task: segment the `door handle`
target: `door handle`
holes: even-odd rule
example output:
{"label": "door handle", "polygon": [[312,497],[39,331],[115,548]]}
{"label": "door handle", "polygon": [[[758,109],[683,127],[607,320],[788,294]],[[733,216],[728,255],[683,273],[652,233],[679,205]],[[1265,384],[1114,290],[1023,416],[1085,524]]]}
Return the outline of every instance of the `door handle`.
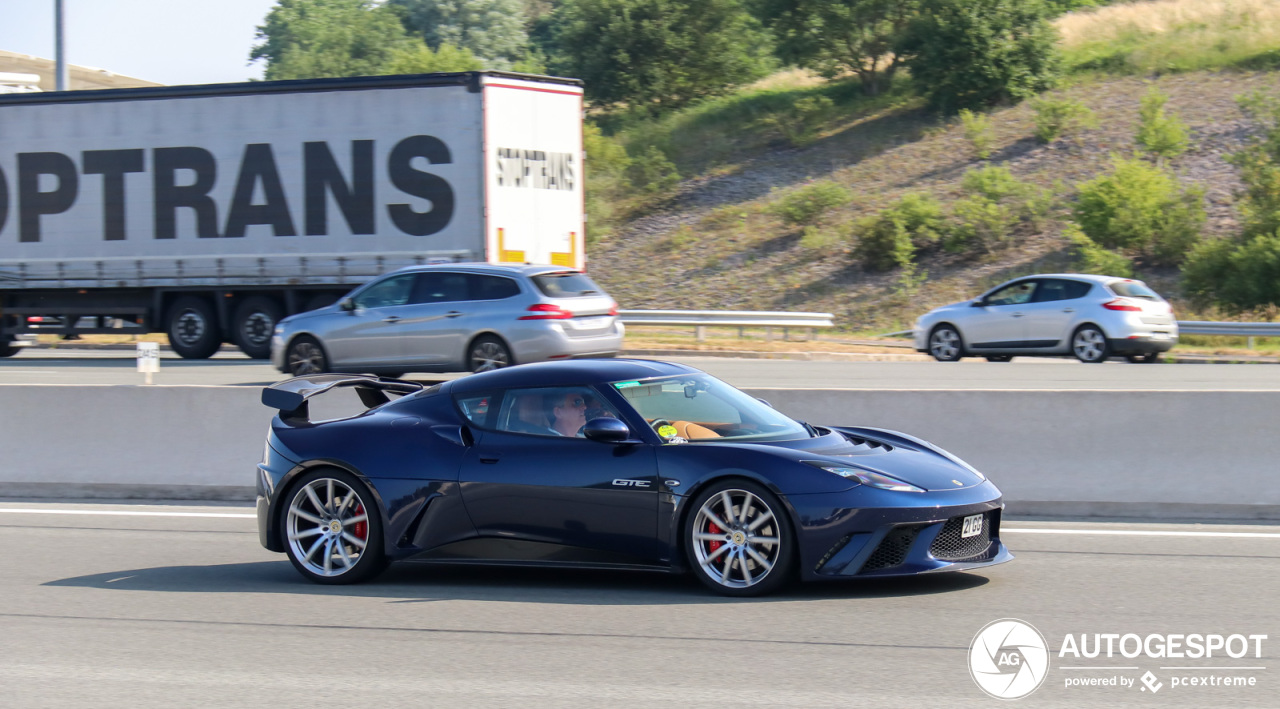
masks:
{"label": "door handle", "polygon": [[1064,308],[1062,312],[1066,313],[1070,313],[1074,312],[1074,308]]}
{"label": "door handle", "polygon": [[450,311],[444,315],[448,318],[455,318],[465,314],[459,311]]}
{"label": "door handle", "polygon": [[399,322],[401,318],[395,315],[391,315],[384,318],[382,322],[390,323],[394,323]]}
{"label": "door handle", "polygon": [[481,463],[486,464],[494,464],[500,462],[500,456],[481,456],[479,459]]}
{"label": "door handle", "polygon": [[1015,318],[1019,318],[1024,316],[1024,314],[1019,312],[1017,312],[1010,314]]}

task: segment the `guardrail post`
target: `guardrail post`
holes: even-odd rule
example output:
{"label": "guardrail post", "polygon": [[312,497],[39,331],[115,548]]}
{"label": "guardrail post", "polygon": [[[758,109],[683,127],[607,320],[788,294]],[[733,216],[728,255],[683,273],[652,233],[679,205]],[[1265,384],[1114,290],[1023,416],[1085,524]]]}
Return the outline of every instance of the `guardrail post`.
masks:
{"label": "guardrail post", "polygon": [[703,343],[705,340],[705,326],[699,325],[695,327],[696,337],[696,342]]}
{"label": "guardrail post", "polygon": [[765,338],[766,342],[772,341],[772,337],[773,329],[772,327],[765,327]]}
{"label": "guardrail post", "polygon": [[1250,335],[1247,339],[1247,349],[1253,350],[1255,345],[1254,337]]}

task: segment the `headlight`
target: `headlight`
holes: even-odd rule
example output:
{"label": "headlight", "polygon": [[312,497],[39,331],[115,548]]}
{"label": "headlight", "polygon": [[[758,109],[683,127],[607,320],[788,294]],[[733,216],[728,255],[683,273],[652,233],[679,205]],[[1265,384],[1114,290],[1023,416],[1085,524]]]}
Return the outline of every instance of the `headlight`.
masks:
{"label": "headlight", "polygon": [[864,485],[887,490],[909,492],[926,492],[923,489],[892,477],[877,472],[856,468],[824,465],[819,467],[829,472],[848,478],[852,478]]}
{"label": "headlight", "polygon": [[274,327],[273,334],[277,336],[282,335],[284,331],[284,326],[279,324]]}

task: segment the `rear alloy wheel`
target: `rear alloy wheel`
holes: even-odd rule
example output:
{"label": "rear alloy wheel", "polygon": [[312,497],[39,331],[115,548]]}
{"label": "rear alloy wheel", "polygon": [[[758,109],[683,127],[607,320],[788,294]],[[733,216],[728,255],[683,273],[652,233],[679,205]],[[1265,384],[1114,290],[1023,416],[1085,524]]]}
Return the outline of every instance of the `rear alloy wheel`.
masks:
{"label": "rear alloy wheel", "polygon": [[237,308],[234,319],[235,325],[234,340],[243,353],[253,359],[268,359],[271,353],[271,340],[275,326],[281,318],[282,310],[272,299],[256,296],[247,299]]}
{"label": "rear alloy wheel", "polygon": [[685,525],[684,536],[686,559],[700,581],[716,592],[731,596],[755,596],[772,592],[788,581],[791,573],[794,544],[781,505],[776,497],[760,486],[746,481],[735,480],[713,485],[696,497]]}
{"label": "rear alloy wheel", "polygon": [[386,564],[381,542],[381,521],[372,496],[354,476],[342,470],[327,469],[305,474],[293,490],[289,505],[282,515],[282,537],[286,543],[286,552],[294,566],[309,580],[326,584],[343,584],[363,581],[380,572]]}
{"label": "rear alloy wheel", "polygon": [[296,338],[291,342],[286,353],[286,365],[288,372],[294,376],[300,376],[324,373],[328,371],[327,359],[321,346],[314,338],[304,335]]}
{"label": "rear alloy wheel", "polygon": [[184,296],[176,301],[169,312],[167,332],[171,348],[182,357],[188,359],[206,359],[215,353],[222,344],[215,312],[207,299],[193,296]]}
{"label": "rear alloy wheel", "polygon": [[989,362],[994,362],[998,363],[1009,362],[1013,359],[1013,355],[988,355],[984,358]]}
{"label": "rear alloy wheel", "polygon": [[480,337],[473,341],[468,351],[467,368],[473,372],[482,372],[494,370],[509,366],[513,363],[511,354],[505,343],[497,337],[487,335]]}
{"label": "rear alloy wheel", "polygon": [[1136,364],[1143,363],[1156,363],[1160,361],[1160,357],[1159,353],[1146,353],[1148,354],[1136,355],[1127,355],[1126,358],[1128,362]]}
{"label": "rear alloy wheel", "polygon": [[928,345],[930,354],[937,360],[943,362],[951,362],[958,361],[963,355],[963,343],[960,335],[956,329],[949,325],[940,325],[933,330],[929,337]]}
{"label": "rear alloy wheel", "polygon": [[1094,325],[1085,325],[1076,330],[1072,338],[1072,352],[1081,362],[1090,363],[1098,363],[1105,362],[1109,355],[1109,346],[1104,333]]}

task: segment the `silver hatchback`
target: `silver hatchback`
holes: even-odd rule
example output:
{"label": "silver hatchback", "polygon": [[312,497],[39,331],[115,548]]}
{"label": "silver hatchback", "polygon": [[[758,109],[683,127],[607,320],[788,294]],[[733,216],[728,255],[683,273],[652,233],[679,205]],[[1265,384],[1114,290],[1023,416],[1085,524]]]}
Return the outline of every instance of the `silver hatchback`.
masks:
{"label": "silver hatchback", "polygon": [[621,349],[625,329],[617,315],[617,303],[583,273],[554,266],[476,264],[415,266],[393,272],[360,287],[334,305],[283,319],[275,329],[272,341],[272,363],[279,371],[295,375],[325,372],[362,372],[398,376],[406,372],[485,371],[519,363],[582,357],[614,357]]}
{"label": "silver hatchback", "polygon": [[1131,362],[1153,362],[1178,342],[1178,326],[1169,304],[1141,281],[1126,278],[1073,274],[1047,274],[1021,278],[1002,284],[973,300],[951,304],[933,310],[918,318],[913,329],[915,350],[928,353],[940,361],[955,361],[966,355],[984,356],[991,361],[1007,361],[1021,355],[1051,356],[1072,355],[1086,363],[1102,362],[1112,356],[1124,356]]}

